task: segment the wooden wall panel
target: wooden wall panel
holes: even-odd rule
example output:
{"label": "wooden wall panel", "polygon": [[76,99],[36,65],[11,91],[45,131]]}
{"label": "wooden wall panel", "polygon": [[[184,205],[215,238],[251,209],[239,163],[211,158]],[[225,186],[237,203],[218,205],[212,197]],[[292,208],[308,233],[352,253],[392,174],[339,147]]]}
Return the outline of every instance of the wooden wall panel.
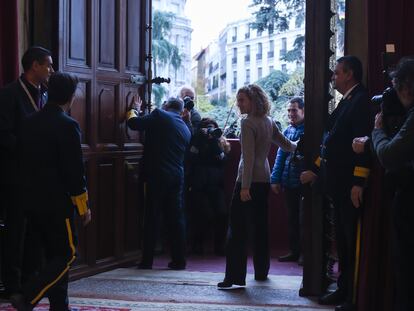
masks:
{"label": "wooden wall panel", "polygon": [[102,69],[110,68],[111,69],[116,69],[116,58],[118,45],[117,44],[117,38],[119,35],[117,23],[118,21],[117,17],[119,12],[117,4],[118,1],[110,0],[99,0],[99,13],[98,17],[99,23],[98,62],[98,66]]}
{"label": "wooden wall panel", "polygon": [[77,120],[80,126],[82,133],[82,144],[90,145],[91,141],[91,127],[90,123],[91,115],[91,81],[84,81],[80,80],[76,93],[74,102],[71,108],[70,115]]}
{"label": "wooden wall panel", "polygon": [[123,231],[125,250],[127,252],[131,252],[136,250],[142,235],[143,215],[143,209],[141,208],[143,203],[143,192],[141,191],[139,175],[139,165],[140,163],[138,158],[125,159],[124,171],[125,169],[125,182],[126,188],[124,189],[125,193],[125,203],[124,226]]}
{"label": "wooden wall panel", "polygon": [[139,1],[132,0],[128,0],[126,4],[127,5],[126,32],[126,62],[125,66],[127,71],[132,72],[137,72],[139,69],[140,61],[140,41],[136,39],[138,34],[142,32],[141,24],[137,16],[141,16],[141,10]]}
{"label": "wooden wall panel", "polygon": [[98,131],[97,135],[98,139],[98,143],[115,143],[116,138],[117,124],[118,107],[119,103],[118,100],[119,86],[112,84],[103,82],[99,82],[96,91],[97,95],[98,113]]}
{"label": "wooden wall panel", "polygon": [[68,57],[70,61],[86,65],[87,63],[87,38],[88,40],[87,28],[89,17],[88,19],[87,2],[85,1],[80,1],[71,0],[69,3],[70,26],[69,29],[69,53]]}
{"label": "wooden wall panel", "polygon": [[104,159],[98,165],[98,177],[97,184],[98,188],[97,199],[97,205],[95,209],[95,217],[98,225],[97,228],[97,253],[96,258],[98,261],[103,259],[110,258],[115,256],[115,213],[116,199],[115,188],[116,184],[115,173],[115,165],[113,161]]}

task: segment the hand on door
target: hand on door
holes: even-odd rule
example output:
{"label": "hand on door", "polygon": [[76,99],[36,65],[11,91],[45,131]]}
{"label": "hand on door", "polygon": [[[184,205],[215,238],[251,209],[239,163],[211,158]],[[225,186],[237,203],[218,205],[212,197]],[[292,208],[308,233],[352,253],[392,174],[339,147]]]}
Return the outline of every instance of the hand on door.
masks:
{"label": "hand on door", "polygon": [[135,94],[132,99],[129,106],[129,110],[133,109],[138,111],[139,112],[140,112],[142,104],[142,101],[139,95],[137,94]]}

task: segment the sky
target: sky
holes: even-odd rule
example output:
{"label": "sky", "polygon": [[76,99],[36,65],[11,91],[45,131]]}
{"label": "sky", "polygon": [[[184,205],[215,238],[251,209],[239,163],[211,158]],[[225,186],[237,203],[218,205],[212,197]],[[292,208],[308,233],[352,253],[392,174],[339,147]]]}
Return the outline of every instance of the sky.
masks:
{"label": "sky", "polygon": [[229,23],[241,19],[251,17],[248,6],[252,3],[252,0],[187,0],[185,11],[186,16],[191,19],[191,24],[193,29],[191,47],[191,54],[194,55],[199,52],[201,47],[205,48],[210,42],[217,38],[221,30]]}

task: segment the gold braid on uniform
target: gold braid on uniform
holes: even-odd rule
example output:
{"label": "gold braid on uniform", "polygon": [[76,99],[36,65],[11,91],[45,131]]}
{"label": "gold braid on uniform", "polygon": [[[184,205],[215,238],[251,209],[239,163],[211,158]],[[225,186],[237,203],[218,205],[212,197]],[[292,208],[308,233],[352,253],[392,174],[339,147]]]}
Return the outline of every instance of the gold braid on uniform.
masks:
{"label": "gold braid on uniform", "polygon": [[131,109],[127,112],[126,117],[127,121],[132,118],[136,118],[138,116],[138,112],[134,109]]}
{"label": "gold braid on uniform", "polygon": [[370,171],[369,169],[364,167],[357,166],[354,168],[354,172],[353,175],[357,177],[361,177],[366,178],[369,176]]}
{"label": "gold braid on uniform", "polygon": [[71,196],[72,203],[77,207],[78,212],[80,216],[82,216],[87,212],[88,208],[88,193],[87,191],[77,196]]}

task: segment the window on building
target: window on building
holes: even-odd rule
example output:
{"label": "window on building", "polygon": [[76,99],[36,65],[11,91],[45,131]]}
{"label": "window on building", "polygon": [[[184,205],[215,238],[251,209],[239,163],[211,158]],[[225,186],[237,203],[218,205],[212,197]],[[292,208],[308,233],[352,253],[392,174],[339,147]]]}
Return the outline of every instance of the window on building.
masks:
{"label": "window on building", "polygon": [[231,86],[232,90],[236,90],[237,88],[237,71],[233,71],[233,82]]}
{"label": "window on building", "polygon": [[270,73],[274,70],[274,66],[272,65],[270,66],[269,67],[269,73]]}
{"label": "window on building", "polygon": [[269,58],[273,58],[274,56],[274,40],[270,40],[269,43],[268,59]]}
{"label": "window on building", "polygon": [[249,39],[250,37],[250,25],[246,25],[245,39]]}
{"label": "window on building", "polygon": [[233,51],[232,64],[237,64],[237,48],[233,48]]}
{"label": "window on building", "polygon": [[262,67],[258,67],[258,79],[261,79],[263,74],[263,72]]}
{"label": "window on building", "polygon": [[262,35],[262,31],[258,30],[257,31],[257,37],[261,37]]}
{"label": "window on building", "polygon": [[250,62],[250,45],[246,45],[245,61],[246,62]]}
{"label": "window on building", "polygon": [[287,72],[287,65],[286,64],[282,64],[281,66],[281,70],[284,72]]}
{"label": "window on building", "polygon": [[258,44],[256,59],[259,60],[263,59],[262,58],[262,48],[263,50],[262,44],[260,41]]}
{"label": "window on building", "polygon": [[233,27],[233,29],[232,42],[236,42],[237,40],[237,27]]}
{"label": "window on building", "polygon": [[287,51],[287,38],[285,37],[284,36],[281,40],[281,44],[280,57],[282,57],[286,55]]}
{"label": "window on building", "polygon": [[246,75],[245,84],[249,84],[250,82],[250,69],[246,69]]}

